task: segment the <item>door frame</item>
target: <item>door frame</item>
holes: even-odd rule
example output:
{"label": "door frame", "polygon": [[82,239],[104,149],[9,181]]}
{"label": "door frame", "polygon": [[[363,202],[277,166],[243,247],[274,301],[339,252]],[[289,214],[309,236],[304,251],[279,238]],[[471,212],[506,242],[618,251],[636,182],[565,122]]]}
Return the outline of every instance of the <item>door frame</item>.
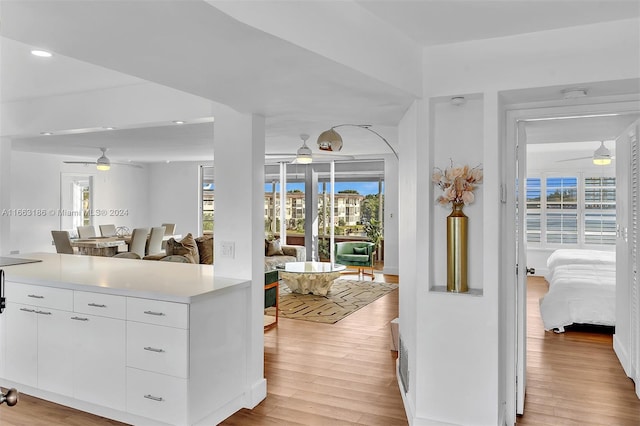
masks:
{"label": "door frame", "polygon": [[[505,416],[506,424],[511,425],[515,424],[517,407],[516,383],[518,379],[518,341],[526,343],[526,325],[521,328],[524,336],[518,334],[517,289],[513,280],[516,261],[516,228],[515,224],[516,212],[515,194],[516,190],[517,151],[516,146],[518,130],[518,122],[547,118],[595,116],[605,114],[631,114],[639,112],[637,98],[623,95],[615,97],[597,98],[587,99],[580,103],[568,105],[557,101],[524,103],[520,104],[502,105],[505,118],[503,131],[504,139],[501,144],[504,154],[502,158],[503,181],[501,190],[503,203],[503,219],[504,227],[501,258],[503,259],[501,273],[505,304],[505,357],[504,361],[505,393]],[[526,365],[521,370],[526,378]],[[518,214],[525,214],[522,208]],[[519,269],[523,270],[525,265],[520,265]],[[526,150],[526,145],[518,148]]]}

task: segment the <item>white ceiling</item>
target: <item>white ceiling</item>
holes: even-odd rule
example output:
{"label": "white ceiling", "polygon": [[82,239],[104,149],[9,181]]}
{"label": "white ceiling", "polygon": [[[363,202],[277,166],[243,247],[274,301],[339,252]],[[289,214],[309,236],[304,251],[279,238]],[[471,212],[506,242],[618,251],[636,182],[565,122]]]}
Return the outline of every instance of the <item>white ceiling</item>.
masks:
{"label": "white ceiling", "polygon": [[[241,111],[263,113],[267,118],[267,152],[294,152],[300,144],[299,133],[310,133],[312,142],[319,132],[333,125],[345,122],[371,124],[395,146],[393,129],[412,101],[412,96],[311,52],[240,23],[203,1],[143,2],[73,1],[2,1],[1,103],[116,87],[126,87],[151,81],[223,103]],[[499,37],[640,16],[640,2],[634,1],[424,1],[357,1],[363,8],[423,46],[477,39]],[[192,125],[152,127],[14,139],[14,149],[64,154],[92,159],[100,146],[109,146],[112,159],[142,161],[186,160],[210,154],[211,122]],[[351,155],[389,153],[385,144],[360,129],[343,128],[340,132],[347,141],[343,153]],[[54,48],[55,56],[44,61],[27,54],[31,46]],[[607,139],[622,123],[593,126],[607,133],[591,135],[590,140]],[[519,101],[540,98],[540,93],[513,94]],[[166,14],[172,18],[172,26],[163,20]],[[607,94],[624,88],[608,88]],[[543,124],[534,129],[543,134]],[[195,52],[216,52],[212,56]],[[555,133],[559,123],[553,123]]]}

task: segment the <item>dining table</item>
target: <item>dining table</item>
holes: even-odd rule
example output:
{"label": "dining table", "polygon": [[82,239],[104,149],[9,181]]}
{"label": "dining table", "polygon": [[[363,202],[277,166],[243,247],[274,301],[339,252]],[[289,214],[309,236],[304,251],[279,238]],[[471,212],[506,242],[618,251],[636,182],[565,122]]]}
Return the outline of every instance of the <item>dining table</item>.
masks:
{"label": "dining table", "polygon": [[71,245],[78,248],[79,253],[83,255],[101,256],[108,257],[113,256],[118,253],[119,247],[127,244],[122,238],[116,237],[92,237],[84,239],[71,239]]}

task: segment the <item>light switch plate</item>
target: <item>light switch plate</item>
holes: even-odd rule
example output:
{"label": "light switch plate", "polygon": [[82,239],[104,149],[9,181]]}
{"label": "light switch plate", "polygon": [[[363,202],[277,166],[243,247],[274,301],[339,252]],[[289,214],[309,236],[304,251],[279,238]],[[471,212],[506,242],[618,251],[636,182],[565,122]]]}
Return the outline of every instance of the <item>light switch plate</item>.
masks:
{"label": "light switch plate", "polygon": [[228,241],[225,241],[221,242],[221,256],[223,257],[230,258],[234,258],[235,256],[235,243],[233,242]]}

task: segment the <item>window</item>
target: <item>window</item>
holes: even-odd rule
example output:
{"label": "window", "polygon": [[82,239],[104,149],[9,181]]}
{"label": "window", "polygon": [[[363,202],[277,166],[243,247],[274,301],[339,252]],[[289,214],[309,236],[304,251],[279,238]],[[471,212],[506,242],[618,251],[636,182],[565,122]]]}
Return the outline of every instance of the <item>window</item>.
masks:
{"label": "window", "polygon": [[526,183],[526,234],[528,243],[553,246],[560,245],[580,246],[585,245],[615,245],[615,177],[595,177],[581,173],[571,176],[560,176],[543,173],[540,177],[528,177]]}
{"label": "window", "polygon": [[585,243],[590,244],[606,244],[611,245],[615,244],[616,232],[616,191],[615,178],[610,177],[606,178],[600,177],[587,177],[585,180],[585,200],[584,229]]}
{"label": "window", "polygon": [[576,244],[578,239],[577,218],[577,177],[552,177],[546,179],[546,209],[547,213],[546,222],[546,228],[547,232],[546,239],[546,243],[572,244]]}
{"label": "window", "polygon": [[214,192],[213,171],[213,167],[209,166],[201,166],[201,178],[202,182],[201,189],[201,224],[202,234],[213,234],[214,228]]}

